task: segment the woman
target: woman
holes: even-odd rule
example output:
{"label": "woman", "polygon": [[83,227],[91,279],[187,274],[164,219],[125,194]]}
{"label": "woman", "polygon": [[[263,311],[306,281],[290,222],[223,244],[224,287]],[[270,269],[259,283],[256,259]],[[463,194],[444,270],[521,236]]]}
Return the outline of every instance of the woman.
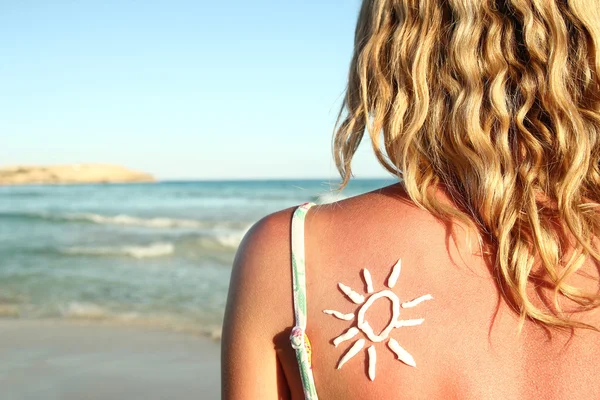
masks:
{"label": "woman", "polygon": [[598,248],[600,189],[600,5],[594,0],[363,0],[357,26],[354,51],[343,115],[334,139],[335,158],[345,186],[351,175],[351,161],[366,129],[380,163],[400,179],[398,184],[332,204],[284,210],[261,219],[247,234],[236,256],[225,320],[222,358],[224,398],[238,399],[313,398],[332,399],[600,399],[599,297]]}

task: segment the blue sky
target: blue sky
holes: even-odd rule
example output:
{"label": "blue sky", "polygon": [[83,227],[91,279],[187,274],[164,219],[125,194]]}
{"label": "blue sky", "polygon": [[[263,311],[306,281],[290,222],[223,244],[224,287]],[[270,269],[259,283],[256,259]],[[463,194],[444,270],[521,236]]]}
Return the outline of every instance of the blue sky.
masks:
{"label": "blue sky", "polygon": [[[0,131],[2,146],[0,165],[90,162],[112,162],[151,172],[162,178],[211,179],[230,178],[325,177],[336,176],[331,156],[331,134],[345,85],[359,0],[294,1],[272,0],[187,1],[181,0],[138,1],[122,0],[94,1],[89,0],[19,1],[0,0]],[[360,177],[385,176],[365,142],[356,161],[356,175]]]}

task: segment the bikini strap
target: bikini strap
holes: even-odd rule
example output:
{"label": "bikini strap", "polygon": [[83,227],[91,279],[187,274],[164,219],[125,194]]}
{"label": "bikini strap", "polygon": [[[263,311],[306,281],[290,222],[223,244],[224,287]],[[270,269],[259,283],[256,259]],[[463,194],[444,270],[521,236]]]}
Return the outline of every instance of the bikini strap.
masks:
{"label": "bikini strap", "polygon": [[315,203],[304,203],[296,209],[292,217],[291,240],[292,273],[293,281],[293,295],[295,318],[295,325],[305,331],[307,324],[306,287],[305,266],[305,251],[304,224],[307,212]]}
{"label": "bikini strap", "polygon": [[295,350],[304,389],[305,399],[313,400],[318,398],[316,392],[311,364],[311,352],[310,343],[306,334],[307,318],[307,302],[305,266],[305,220],[308,210],[316,204],[308,202],[303,204],[296,209],[292,217],[291,238],[291,256],[292,272],[293,300],[295,319],[295,324],[290,336],[291,345]]}

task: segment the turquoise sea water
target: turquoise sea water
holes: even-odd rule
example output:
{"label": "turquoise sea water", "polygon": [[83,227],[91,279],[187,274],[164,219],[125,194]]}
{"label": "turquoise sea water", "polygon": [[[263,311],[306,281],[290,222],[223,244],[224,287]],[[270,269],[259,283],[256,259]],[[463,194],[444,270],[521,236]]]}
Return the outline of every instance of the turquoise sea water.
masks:
{"label": "turquoise sea water", "polygon": [[53,318],[90,319],[190,331],[210,336],[219,336],[232,262],[237,246],[248,228],[262,217],[272,212],[308,201],[321,203],[362,193],[391,184],[393,180],[353,180],[341,195],[329,191],[332,184],[324,180],[283,181],[164,182],[152,184],[0,187],[0,316],[23,318]]}

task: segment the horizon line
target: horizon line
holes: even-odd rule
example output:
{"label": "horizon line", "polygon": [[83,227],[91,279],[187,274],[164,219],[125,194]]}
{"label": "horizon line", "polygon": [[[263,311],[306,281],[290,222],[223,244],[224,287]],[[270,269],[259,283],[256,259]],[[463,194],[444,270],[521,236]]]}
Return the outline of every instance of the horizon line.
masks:
{"label": "horizon line", "polygon": [[[155,177],[157,182],[208,182],[239,181],[290,181],[294,180],[305,181],[341,181],[341,177],[262,177],[234,177],[212,178],[165,178]],[[394,180],[398,178],[391,176],[364,176],[360,177],[354,177],[350,178],[350,181],[357,180]]]}

